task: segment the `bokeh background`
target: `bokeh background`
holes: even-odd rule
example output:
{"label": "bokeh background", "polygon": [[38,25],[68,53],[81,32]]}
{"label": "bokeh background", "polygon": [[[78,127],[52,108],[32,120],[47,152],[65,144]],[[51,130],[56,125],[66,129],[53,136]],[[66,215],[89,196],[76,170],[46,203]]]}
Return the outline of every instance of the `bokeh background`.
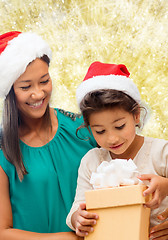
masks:
{"label": "bokeh background", "polygon": [[[168,0],[54,0],[0,0],[0,34],[13,30],[26,31],[32,31],[41,35],[50,45],[53,52],[53,56],[50,68],[50,74],[53,80],[53,93],[51,101],[52,106],[75,112],[79,111],[78,110],[75,97],[76,86],[83,80],[89,66],[92,62],[97,60],[108,63],[125,64],[131,73],[131,77],[137,85],[140,91],[142,99],[147,103],[151,110],[150,117],[142,133],[149,136],[168,139]],[[1,101],[0,111],[1,113],[3,105]]]}

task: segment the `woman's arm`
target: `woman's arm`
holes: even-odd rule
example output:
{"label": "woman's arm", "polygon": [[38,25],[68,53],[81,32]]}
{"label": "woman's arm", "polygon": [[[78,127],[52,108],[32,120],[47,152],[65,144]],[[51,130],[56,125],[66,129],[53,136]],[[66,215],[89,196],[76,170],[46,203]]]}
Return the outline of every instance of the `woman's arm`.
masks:
{"label": "woman's arm", "polygon": [[7,175],[5,173],[1,167],[0,168],[0,239],[3,240],[80,240],[84,239],[75,235],[75,233],[71,232],[50,233],[37,233],[25,231],[17,229],[13,229],[13,225],[12,210],[10,201],[9,190],[9,183]]}
{"label": "woman's arm", "polygon": [[157,216],[157,217],[163,222],[155,226],[150,229],[150,235],[149,235],[151,239],[156,240],[154,239],[159,240],[167,240],[168,238],[168,219],[167,221],[168,215],[168,209],[165,210],[165,211]]}

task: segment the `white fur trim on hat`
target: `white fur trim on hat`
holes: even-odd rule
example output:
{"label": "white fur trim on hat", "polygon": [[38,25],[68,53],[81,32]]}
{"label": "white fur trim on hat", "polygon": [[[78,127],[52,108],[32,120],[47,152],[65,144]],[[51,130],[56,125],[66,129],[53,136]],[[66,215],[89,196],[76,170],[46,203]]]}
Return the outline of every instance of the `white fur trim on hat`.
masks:
{"label": "white fur trim on hat", "polygon": [[81,83],[78,87],[76,92],[76,96],[78,104],[79,106],[80,104],[80,103],[87,93],[98,90],[103,89],[111,89],[121,91],[125,93],[131,97],[138,103],[142,102],[141,101],[141,99],[139,91],[137,87],[133,82],[132,79],[129,78],[125,76],[115,75],[99,75],[101,76],[96,76],[86,80]]}
{"label": "white fur trim on hat", "polygon": [[7,46],[1,54],[0,57],[0,96],[1,98],[5,98],[9,92],[13,84],[25,71],[28,64],[37,58],[41,58],[44,54],[47,55],[51,60],[52,53],[50,48],[48,44],[38,35],[34,33],[29,32],[27,33],[22,33],[17,36],[10,41],[9,41]]}

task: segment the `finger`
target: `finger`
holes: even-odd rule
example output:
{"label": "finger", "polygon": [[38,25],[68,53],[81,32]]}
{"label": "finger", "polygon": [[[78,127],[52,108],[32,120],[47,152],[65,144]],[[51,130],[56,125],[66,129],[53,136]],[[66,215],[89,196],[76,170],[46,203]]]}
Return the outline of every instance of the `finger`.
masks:
{"label": "finger", "polygon": [[151,180],[151,179],[153,175],[154,174],[143,174],[137,177],[141,180]]}
{"label": "finger", "polygon": [[149,235],[150,239],[152,238],[154,240],[154,239],[159,240],[167,240],[168,238],[168,229],[166,229],[161,231],[155,232]]}
{"label": "finger", "polygon": [[158,208],[160,206],[160,202],[161,202],[160,198],[157,197],[157,193],[156,196],[151,200],[145,203],[145,206],[152,209]]}
{"label": "finger", "polygon": [[167,229],[168,229],[168,221],[166,221],[162,223],[157,225],[150,229],[150,233],[154,234],[152,233],[157,232]]}
{"label": "finger", "polygon": [[100,217],[95,213],[89,212],[85,210],[80,210],[79,208],[79,215],[83,217],[83,218],[90,219],[96,219],[96,220]]}
{"label": "finger", "polygon": [[148,208],[154,209],[158,208],[160,204],[157,202],[150,202],[143,205]]}
{"label": "finger", "polygon": [[161,198],[159,194],[159,191],[157,190],[152,194],[153,196],[153,198],[149,201],[145,203],[146,207],[148,207],[154,209],[159,207],[162,199]]}
{"label": "finger", "polygon": [[144,197],[155,192],[156,188],[156,187],[153,183],[153,185],[148,187],[147,189],[143,191],[143,195]]}
{"label": "finger", "polygon": [[82,237],[84,237],[88,235],[88,232],[82,231],[81,231],[78,229],[76,229],[76,235]]}
{"label": "finger", "polygon": [[92,226],[96,225],[97,221],[96,220],[92,218],[93,219],[82,218],[84,217],[79,216],[78,221],[80,224],[80,225],[85,226]]}
{"label": "finger", "polygon": [[157,216],[158,219],[163,220],[167,218],[168,218],[168,207],[166,210]]}
{"label": "finger", "polygon": [[86,210],[86,203],[82,203],[79,205],[79,209],[84,210]]}
{"label": "finger", "polygon": [[89,232],[87,233],[92,232],[94,231],[94,228],[90,226],[87,226],[79,225],[78,230],[82,232]]}
{"label": "finger", "polygon": [[83,223],[79,222],[77,222],[76,227],[76,231],[78,228],[78,231],[83,232],[89,232],[87,233],[92,232],[93,232],[94,229],[93,226],[89,225],[84,225]]}

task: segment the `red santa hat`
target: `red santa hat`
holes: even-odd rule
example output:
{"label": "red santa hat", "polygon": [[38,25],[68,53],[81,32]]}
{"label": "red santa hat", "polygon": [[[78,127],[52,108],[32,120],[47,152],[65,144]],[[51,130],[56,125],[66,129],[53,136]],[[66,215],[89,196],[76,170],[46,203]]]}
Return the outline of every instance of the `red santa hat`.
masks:
{"label": "red santa hat", "polygon": [[121,64],[118,65],[114,64],[110,64],[98,62],[93,62],[90,66],[86,75],[82,83],[78,86],[76,94],[78,105],[80,105],[80,103],[87,93],[91,92],[92,91],[103,89],[111,89],[121,91],[125,93],[131,97],[137,102],[140,103],[141,101],[140,94],[138,89],[131,79],[129,77],[130,74],[125,65]]}
{"label": "red santa hat", "polygon": [[0,96],[1,98],[5,98],[9,92],[13,84],[25,71],[28,64],[37,58],[39,58],[43,56],[43,55],[47,55],[51,60],[52,53],[50,48],[48,44],[38,35],[34,33],[29,32],[25,33],[23,33],[16,31],[11,31],[13,32],[8,32],[4,34],[0,35]]}

